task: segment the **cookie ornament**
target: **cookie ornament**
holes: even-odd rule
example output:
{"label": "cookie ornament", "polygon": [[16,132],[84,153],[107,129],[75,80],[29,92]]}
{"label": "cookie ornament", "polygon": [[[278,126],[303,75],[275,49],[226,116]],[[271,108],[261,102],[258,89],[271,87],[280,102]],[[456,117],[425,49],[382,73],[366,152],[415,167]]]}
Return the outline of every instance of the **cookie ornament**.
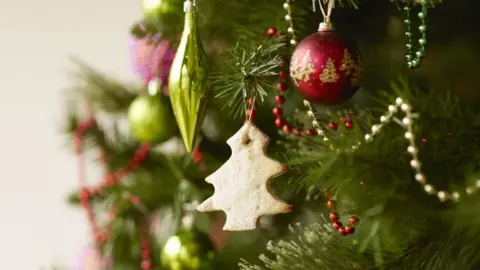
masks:
{"label": "cookie ornament", "polygon": [[247,121],[241,129],[226,142],[231,148],[232,154],[228,161],[215,172],[206,178],[206,181],[214,186],[215,190],[213,195],[198,206],[197,211],[206,212],[222,210],[226,213],[226,222],[222,230],[231,231],[237,231],[252,230],[258,228],[258,219],[264,215],[270,215],[291,212],[291,206],[275,196],[269,190],[269,180],[286,172],[286,166],[279,162],[270,158],[266,155],[266,151],[269,141],[269,137],[264,134],[251,122]]}

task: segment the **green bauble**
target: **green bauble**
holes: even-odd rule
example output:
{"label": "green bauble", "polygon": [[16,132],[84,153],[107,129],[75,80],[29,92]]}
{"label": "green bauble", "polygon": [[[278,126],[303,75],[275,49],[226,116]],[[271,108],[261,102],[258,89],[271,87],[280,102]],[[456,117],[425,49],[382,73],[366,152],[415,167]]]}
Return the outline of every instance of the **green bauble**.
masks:
{"label": "green bauble", "polygon": [[162,97],[159,95],[143,95],[137,97],[131,104],[128,111],[128,119],[133,136],[139,141],[145,143],[157,143],[162,142],[170,138],[174,132],[172,118],[171,114],[166,104],[162,101]]}
{"label": "green bauble", "polygon": [[197,135],[199,131],[206,112],[207,104],[207,92],[209,88],[208,79],[208,68],[204,50],[197,30],[196,9],[193,5],[192,1],[186,0],[184,5],[185,9],[185,24],[181,40],[170,71],[169,80],[169,87],[170,99],[175,116],[185,147],[188,152],[192,152]]}
{"label": "green bauble", "polygon": [[182,2],[181,0],[142,0],[142,5],[145,19],[151,21],[168,20],[172,18],[177,18],[181,14]]}
{"label": "green bauble", "polygon": [[161,259],[162,269],[169,270],[210,270],[214,269],[214,264],[215,250],[207,235],[194,231],[181,231],[168,239],[162,250]]}

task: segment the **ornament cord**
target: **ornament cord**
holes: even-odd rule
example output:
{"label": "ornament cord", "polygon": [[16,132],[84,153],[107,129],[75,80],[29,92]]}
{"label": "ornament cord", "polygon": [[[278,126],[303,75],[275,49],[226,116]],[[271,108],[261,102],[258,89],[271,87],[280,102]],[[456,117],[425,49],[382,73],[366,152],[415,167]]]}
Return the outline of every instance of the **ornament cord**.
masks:
{"label": "ornament cord", "polygon": [[[318,0],[319,5],[323,16],[324,18],[324,22],[326,23],[330,23],[330,19],[333,7],[334,7],[335,0],[323,0],[324,4],[323,2],[322,4],[322,0]],[[312,0],[313,10],[314,12],[315,10],[315,0]],[[327,4],[326,9],[327,7],[326,13],[325,10],[324,3],[326,2],[327,2]]]}
{"label": "ornament cord", "polygon": [[[253,112],[255,108],[256,101],[256,97],[254,94],[253,97],[251,104],[250,111]],[[253,117],[253,113],[249,113],[251,114],[247,114],[247,121],[251,122]]]}

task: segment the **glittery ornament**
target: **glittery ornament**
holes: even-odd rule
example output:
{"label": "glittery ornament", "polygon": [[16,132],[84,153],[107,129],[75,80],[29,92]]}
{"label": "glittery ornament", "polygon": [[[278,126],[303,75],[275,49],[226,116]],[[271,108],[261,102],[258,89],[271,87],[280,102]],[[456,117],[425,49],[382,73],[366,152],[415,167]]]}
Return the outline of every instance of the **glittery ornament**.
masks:
{"label": "glittery ornament", "polygon": [[215,251],[213,245],[207,235],[198,232],[194,230],[192,231],[182,231],[170,237],[166,242],[162,249],[161,258],[162,269],[167,270],[209,270],[214,269],[214,265]]}
{"label": "glittery ornament", "polygon": [[168,85],[168,78],[170,70],[175,54],[175,50],[170,47],[170,42],[167,40],[162,40],[160,34],[153,35],[155,36],[147,35],[141,38],[133,37],[129,41],[130,60],[133,71],[147,84],[152,78],[156,77],[160,79],[164,85]]}
{"label": "glittery ornament", "polygon": [[290,67],[290,74],[294,85],[300,94],[310,101],[324,105],[335,105],[344,102],[353,96],[359,88],[363,72],[364,65],[363,60],[359,51],[355,44],[348,42],[344,39],[335,31],[330,23],[322,23],[319,31],[309,36],[298,44],[292,56]]}

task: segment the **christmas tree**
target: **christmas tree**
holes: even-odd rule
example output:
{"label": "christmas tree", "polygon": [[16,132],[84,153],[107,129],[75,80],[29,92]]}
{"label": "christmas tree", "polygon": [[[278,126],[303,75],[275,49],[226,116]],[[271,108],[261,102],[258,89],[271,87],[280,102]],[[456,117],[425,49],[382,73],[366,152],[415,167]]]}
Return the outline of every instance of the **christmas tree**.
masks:
{"label": "christmas tree", "polygon": [[[69,198],[69,202],[85,209],[92,232],[92,248],[80,269],[168,269],[177,270],[213,269],[274,270],[297,269],[480,269],[480,163],[479,158],[480,119],[478,83],[480,43],[474,32],[480,21],[477,12],[480,2],[472,0],[443,1],[439,0],[337,0],[224,0],[143,0],[144,17],[133,23],[129,58],[140,82],[123,82],[92,69],[80,61],[67,126],[79,162],[80,186]],[[99,156],[95,159],[105,168],[106,174],[99,185],[89,185],[84,176],[86,153],[93,149]],[[123,118],[128,120],[128,130],[120,128]]]}

